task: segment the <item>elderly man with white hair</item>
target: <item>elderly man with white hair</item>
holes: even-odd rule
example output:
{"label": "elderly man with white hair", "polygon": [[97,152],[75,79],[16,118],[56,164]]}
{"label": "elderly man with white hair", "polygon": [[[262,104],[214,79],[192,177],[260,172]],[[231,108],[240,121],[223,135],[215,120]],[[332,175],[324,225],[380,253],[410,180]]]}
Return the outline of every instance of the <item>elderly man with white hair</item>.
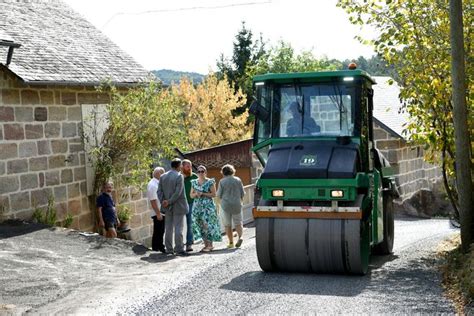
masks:
{"label": "elderly man with white hair", "polygon": [[156,167],[153,172],[153,177],[149,182],[147,188],[147,196],[151,206],[151,218],[153,219],[154,229],[153,227],[152,246],[152,250],[157,251],[164,253],[166,252],[163,240],[165,229],[165,215],[161,211],[161,203],[158,197],[157,193],[159,185],[159,180],[161,175],[165,173],[165,169],[161,167]]}

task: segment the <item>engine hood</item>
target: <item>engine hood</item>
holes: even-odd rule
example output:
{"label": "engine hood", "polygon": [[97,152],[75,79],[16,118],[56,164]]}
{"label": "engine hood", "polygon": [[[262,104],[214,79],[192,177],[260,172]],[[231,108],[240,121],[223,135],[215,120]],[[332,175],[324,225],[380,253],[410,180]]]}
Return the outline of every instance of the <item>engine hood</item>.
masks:
{"label": "engine hood", "polygon": [[343,145],[339,144],[335,141],[322,141],[302,141],[279,144],[274,145],[269,151],[268,158],[264,171],[260,177],[264,179],[322,179],[355,178],[357,172],[360,167],[358,144],[354,143]]}

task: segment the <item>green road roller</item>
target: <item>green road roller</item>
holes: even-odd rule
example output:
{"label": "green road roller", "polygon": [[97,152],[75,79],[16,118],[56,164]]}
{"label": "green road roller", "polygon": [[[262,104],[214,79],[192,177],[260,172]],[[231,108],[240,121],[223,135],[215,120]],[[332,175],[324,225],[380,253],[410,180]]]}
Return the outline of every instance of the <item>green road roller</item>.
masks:
{"label": "green road roller", "polygon": [[388,254],[392,252],[394,236],[393,200],[398,194],[390,165],[380,152],[375,148],[373,130],[373,86],[376,82],[363,70],[353,70],[258,75],[254,77],[255,99],[249,110],[255,117],[255,125],[253,150],[264,168],[256,183],[253,215],[256,227],[256,247],[259,266],[266,271],[365,274],[368,268],[370,254]]}

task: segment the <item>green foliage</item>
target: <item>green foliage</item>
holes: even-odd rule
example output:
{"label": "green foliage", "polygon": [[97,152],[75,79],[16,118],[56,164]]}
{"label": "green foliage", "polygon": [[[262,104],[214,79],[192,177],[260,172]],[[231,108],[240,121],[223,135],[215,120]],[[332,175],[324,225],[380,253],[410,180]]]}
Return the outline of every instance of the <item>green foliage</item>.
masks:
{"label": "green foliage", "polygon": [[112,180],[117,191],[128,187],[143,188],[149,180],[149,168],[157,159],[174,157],[176,147],[183,150],[200,149],[204,146],[224,143],[230,141],[239,140],[248,135],[245,123],[247,116],[245,112],[238,117],[232,116],[232,111],[244,104],[246,98],[225,80],[219,80],[212,74],[207,76],[202,83],[195,85],[187,77],[165,89],[154,81],[136,88],[127,90],[120,90],[112,86],[104,86],[98,91],[109,93],[111,101],[100,114],[100,108],[95,108],[88,119],[84,120],[84,139],[87,151],[95,168],[94,194],[98,194],[103,183]]}
{"label": "green foliage", "polygon": [[217,75],[218,79],[222,80],[226,79],[230,81],[234,87],[236,92],[237,91],[241,90],[246,97],[246,102],[244,106],[235,110],[234,114],[238,115],[244,113],[252,101],[252,86],[248,84],[249,77],[247,71],[248,67],[252,67],[260,57],[266,54],[265,43],[261,35],[259,39],[255,40],[254,39],[252,31],[245,26],[245,22],[242,22],[242,28],[238,31],[233,44],[233,54],[230,60],[223,55],[222,54],[217,62],[217,66],[218,70]]}
{"label": "green foliage", "polygon": [[67,213],[66,217],[63,221],[63,226],[67,228],[69,228],[72,224],[73,220],[73,216],[69,213]]}
{"label": "green foliage", "polygon": [[33,221],[37,222],[38,223],[43,223],[43,212],[40,208],[36,207],[35,206],[32,216]]}
{"label": "green foliage", "polygon": [[52,226],[55,225],[57,216],[56,211],[56,209],[54,205],[54,198],[51,194],[48,198],[48,204],[46,210],[46,212],[44,218],[45,224]]}
{"label": "green foliage", "polygon": [[163,84],[164,85],[168,86],[172,84],[173,83],[178,83],[183,77],[187,78],[196,84],[201,83],[204,79],[205,76],[201,74],[193,72],[187,72],[177,71],[166,69],[162,69],[160,70],[153,70],[152,73],[160,79]]}
{"label": "green foliage", "polygon": [[311,51],[303,51],[297,55],[289,42],[279,41],[277,45],[272,47],[256,61],[255,65],[247,67],[247,76],[252,77],[257,74],[270,73],[282,73],[301,72],[325,70],[336,70],[342,67],[341,62],[334,60],[330,61],[325,57],[319,59],[315,57]]}
{"label": "green foliage", "polygon": [[[226,58],[222,53],[217,63],[218,70],[217,74],[219,79],[227,78],[234,86],[236,91],[241,90],[246,97],[247,100],[244,106],[234,111],[234,115],[244,113],[251,103],[253,94],[252,79],[254,75],[272,72],[273,73],[302,72],[311,71],[347,69],[347,66],[352,60],[341,61],[324,57],[316,58],[311,50],[303,51],[298,54],[288,42],[280,41],[274,46],[267,48],[268,43],[266,43],[261,34],[258,39],[254,39],[252,31],[246,27],[245,22],[242,22],[242,27],[236,35],[233,45],[233,54],[230,58]],[[385,61],[379,56],[375,56],[367,59],[361,56],[354,61],[359,65],[359,68],[365,70],[372,75],[388,75],[394,77],[395,73],[392,66],[387,66]]]}
{"label": "green foliage", "polygon": [[48,198],[48,203],[46,208],[44,211],[41,209],[37,207],[34,208],[34,211],[32,216],[35,221],[39,223],[44,224],[51,226],[55,226],[57,217],[56,210],[56,209],[54,205],[54,198],[51,194]]}
{"label": "green foliage", "polygon": [[272,47],[258,58],[254,63],[248,66],[246,72],[245,91],[252,91],[252,79],[255,75],[269,73],[281,73],[302,72],[326,70],[336,70],[342,68],[342,62],[335,60],[329,60],[325,57],[321,58],[316,58],[311,51],[303,51],[298,54],[288,42],[280,41],[277,45]]}
{"label": "green foliage", "polygon": [[[437,163],[442,166],[446,189],[453,205],[456,209],[457,193],[453,184],[455,155],[453,121],[453,108],[451,100],[451,69],[449,19],[449,1],[415,0],[366,0],[362,1],[339,0],[338,5],[346,10],[352,23],[359,25],[368,25],[375,28],[377,36],[371,40],[359,38],[362,42],[373,45],[378,54],[396,69],[400,86],[402,87],[400,97],[406,111],[410,114],[411,120],[405,127],[412,141],[426,145],[426,160],[432,163]],[[474,10],[472,2],[465,2],[463,11],[466,61],[466,79],[469,129],[472,135],[474,128],[474,108],[473,104],[474,90],[472,83],[474,78],[473,49],[474,38],[472,27],[474,23]]]}
{"label": "green foliage", "polygon": [[0,222],[4,220],[5,215],[6,211],[6,206],[2,203],[4,202],[0,202]]}
{"label": "green foliage", "polygon": [[[87,142],[93,146],[87,151],[92,157],[95,169],[94,193],[98,193],[103,183],[112,179],[116,188],[131,186],[141,187],[145,185],[148,180],[148,170],[154,159],[173,156],[175,147],[181,147],[184,141],[182,125],[183,112],[180,107],[175,106],[178,102],[173,95],[162,89],[158,83],[152,82],[145,85],[122,92],[115,87],[102,87],[100,91],[110,93],[111,102],[106,107],[106,115],[105,119],[107,126],[103,134],[96,143]],[[91,126],[92,129],[97,129],[97,126]]]}
{"label": "green foliage", "polygon": [[398,75],[393,65],[388,65],[386,61],[379,55],[375,55],[367,59],[361,55],[356,59],[351,60],[347,59],[341,62],[342,66],[339,70],[344,70],[348,69],[348,65],[352,62],[356,63],[358,68],[367,72],[373,76],[389,76],[392,78],[398,78]]}
{"label": "green foliage", "polygon": [[117,216],[120,222],[126,222],[130,220],[132,215],[132,213],[130,209],[127,205],[119,205],[118,208],[117,212]]}
{"label": "green foliage", "polygon": [[251,59],[253,55],[253,51],[252,47],[253,43],[252,37],[253,35],[251,31],[245,27],[245,23],[242,21],[242,29],[238,33],[235,40],[234,45],[233,52],[232,61],[235,66],[235,72],[240,76],[244,75],[247,66]]}

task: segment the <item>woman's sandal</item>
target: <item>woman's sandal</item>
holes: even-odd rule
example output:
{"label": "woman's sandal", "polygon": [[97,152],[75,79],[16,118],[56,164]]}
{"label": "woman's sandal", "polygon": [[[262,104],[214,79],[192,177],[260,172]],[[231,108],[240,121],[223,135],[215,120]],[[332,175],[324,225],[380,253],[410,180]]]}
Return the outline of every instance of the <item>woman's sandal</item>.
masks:
{"label": "woman's sandal", "polygon": [[215,248],[213,247],[206,247],[201,250],[203,252],[210,252]]}

